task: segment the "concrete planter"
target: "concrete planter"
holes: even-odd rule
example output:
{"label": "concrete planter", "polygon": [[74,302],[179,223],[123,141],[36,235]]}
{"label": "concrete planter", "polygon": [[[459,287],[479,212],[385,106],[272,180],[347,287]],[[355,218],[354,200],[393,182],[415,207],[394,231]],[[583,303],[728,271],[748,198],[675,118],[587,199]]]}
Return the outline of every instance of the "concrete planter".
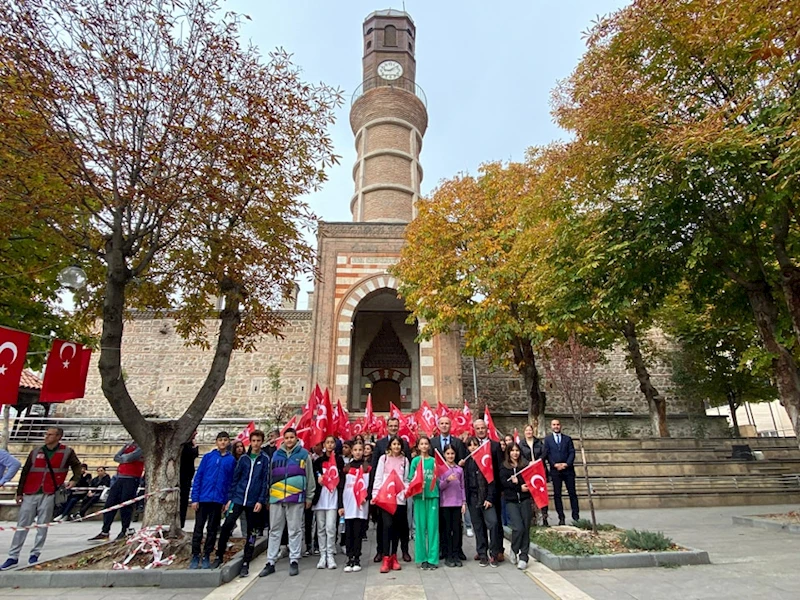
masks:
{"label": "concrete planter", "polygon": [[[555,571],[574,570],[588,570],[657,567],[672,565],[681,566],[707,564],[711,562],[707,552],[702,550],[688,549],[681,551],[657,552],[642,552],[608,555],[577,556],[563,555],[556,555],[534,543],[530,543],[529,550],[529,555],[545,566]],[[505,538],[510,539],[510,529],[504,526]]]}
{"label": "concrete planter", "polygon": [[[205,588],[216,587],[229,582],[238,576],[243,562],[243,552],[239,552],[219,569],[213,570],[163,569],[105,570],[48,571],[40,569],[48,564],[42,562],[38,570],[28,567],[0,574],[0,588],[36,588],[103,587],[150,587],[173,588]],[[257,540],[254,551],[254,557],[266,551],[268,538],[262,537]]]}
{"label": "concrete planter", "polygon": [[761,518],[757,516],[732,516],[733,524],[738,525],[762,529],[773,531],[777,531],[794,534],[800,534],[800,524],[793,524],[783,523],[769,519]]}

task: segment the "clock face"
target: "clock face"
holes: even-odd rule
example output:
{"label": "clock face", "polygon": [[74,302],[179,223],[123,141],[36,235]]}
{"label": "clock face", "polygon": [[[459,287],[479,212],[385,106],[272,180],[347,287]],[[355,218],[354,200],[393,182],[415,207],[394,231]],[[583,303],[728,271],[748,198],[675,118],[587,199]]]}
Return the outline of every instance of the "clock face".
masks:
{"label": "clock face", "polygon": [[379,64],[377,71],[382,78],[388,80],[394,80],[401,77],[403,73],[403,69],[400,63],[393,60],[386,60]]}

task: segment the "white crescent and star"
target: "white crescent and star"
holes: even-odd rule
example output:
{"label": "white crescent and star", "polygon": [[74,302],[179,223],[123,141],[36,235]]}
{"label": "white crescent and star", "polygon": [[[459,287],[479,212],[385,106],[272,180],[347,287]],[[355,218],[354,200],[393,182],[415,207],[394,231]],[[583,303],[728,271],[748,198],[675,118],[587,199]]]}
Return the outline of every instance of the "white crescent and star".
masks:
{"label": "white crescent and star", "polygon": [[[536,474],[531,478],[531,482],[539,491],[543,491],[545,488],[545,478],[540,475]],[[542,485],[539,487],[536,486],[536,480],[539,479],[542,481]]]}
{"label": "white crescent and star", "polygon": [[[9,364],[13,364],[16,360],[18,356],[18,350],[17,345],[10,341],[7,341],[0,345],[0,355],[4,350],[9,350],[12,352],[13,356]],[[7,368],[5,364],[1,364],[0,367],[0,375],[4,375]]]}
{"label": "white crescent and star", "polygon": [[68,348],[72,350],[71,356],[68,358],[74,358],[77,352],[76,344],[72,343],[63,343],[59,351],[59,358],[63,360],[63,368],[69,368],[70,363],[69,359],[64,360],[64,350]]}
{"label": "white crescent and star", "polygon": [[487,467],[491,465],[487,465],[486,460],[487,459],[489,459],[490,464],[491,462],[491,457],[489,454],[485,454],[480,460],[482,466]]}

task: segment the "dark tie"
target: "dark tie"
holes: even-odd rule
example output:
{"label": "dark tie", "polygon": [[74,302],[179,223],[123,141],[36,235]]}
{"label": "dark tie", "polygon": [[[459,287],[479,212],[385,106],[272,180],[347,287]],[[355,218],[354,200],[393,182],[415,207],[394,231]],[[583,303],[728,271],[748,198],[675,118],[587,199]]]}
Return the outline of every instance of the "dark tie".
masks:
{"label": "dark tie", "polygon": [[442,452],[446,448],[449,443],[449,438],[442,438]]}

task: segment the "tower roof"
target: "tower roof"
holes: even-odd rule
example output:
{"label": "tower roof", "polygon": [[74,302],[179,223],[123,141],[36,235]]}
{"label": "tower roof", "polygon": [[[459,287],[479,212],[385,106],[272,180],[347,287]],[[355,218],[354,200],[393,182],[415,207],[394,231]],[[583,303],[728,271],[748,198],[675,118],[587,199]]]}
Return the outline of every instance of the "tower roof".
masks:
{"label": "tower roof", "polygon": [[409,13],[401,10],[393,9],[385,9],[371,12],[365,19],[365,21],[375,17],[405,17],[413,23],[414,22]]}

